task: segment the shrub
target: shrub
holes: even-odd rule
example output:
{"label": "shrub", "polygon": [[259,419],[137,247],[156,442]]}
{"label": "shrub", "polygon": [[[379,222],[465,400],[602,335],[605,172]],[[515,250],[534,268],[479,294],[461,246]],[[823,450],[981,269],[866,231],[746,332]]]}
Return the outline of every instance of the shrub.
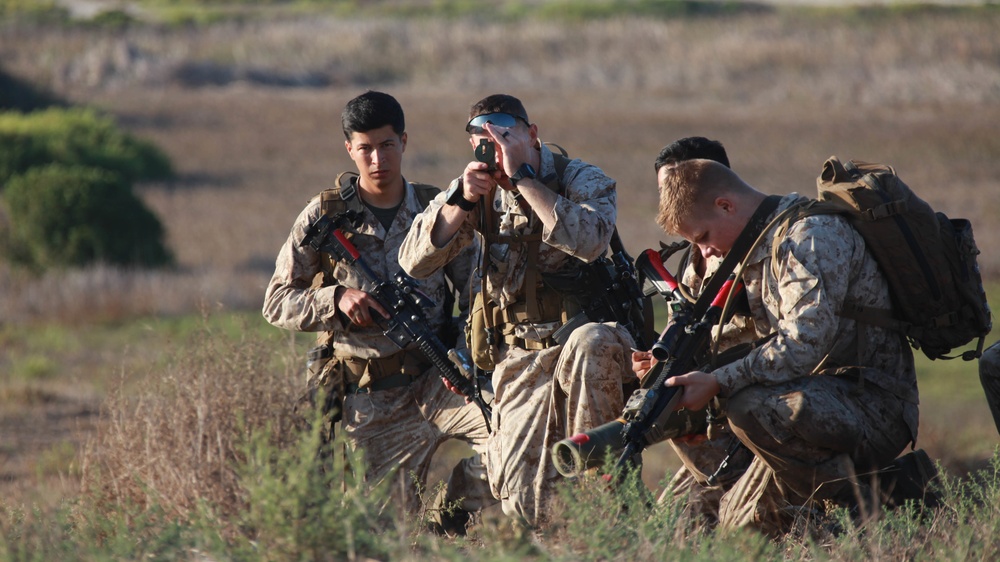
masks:
{"label": "shrub", "polygon": [[91,109],[77,108],[67,109],[52,108],[31,113],[0,113],[0,187],[14,176],[35,167],[56,163],[97,167],[117,172],[129,181],[168,179],[174,175],[171,165],[165,154],[153,145],[122,132],[110,118],[101,116]]}
{"label": "shrub", "polygon": [[70,15],[69,10],[61,5],[57,0],[0,0],[0,20],[21,20],[29,22],[46,23],[58,23],[67,21]]}
{"label": "shrub", "polygon": [[0,67],[0,110],[7,110],[30,111],[45,108],[62,103],[52,95],[12,75]]}
{"label": "shrub", "polygon": [[7,254],[13,262],[39,269],[78,266],[94,263],[151,267],[168,265],[173,258],[163,243],[164,230],[159,220],[133,193],[129,184],[118,175],[107,171],[79,166],[50,165],[32,170],[11,180],[5,193],[9,224],[5,242]]}
{"label": "shrub", "polygon": [[[73,523],[84,541],[101,534],[107,544],[131,542],[132,546],[117,552],[124,559],[185,559],[190,548],[220,554],[214,560],[341,560],[361,558],[396,559],[408,549],[403,515],[386,506],[388,485],[368,486],[349,467],[364,473],[363,460],[338,440],[329,466],[316,453],[319,446],[319,417],[313,418],[312,431],[304,431],[293,407],[300,392],[296,351],[275,353],[273,340],[261,338],[246,325],[234,337],[207,321],[188,337],[165,369],[145,374],[140,390],[130,391],[125,383],[115,390],[103,408],[103,422],[82,456],[83,492]],[[0,509],[0,561],[3,557],[4,516]],[[94,529],[94,521],[119,522],[105,530]]]}

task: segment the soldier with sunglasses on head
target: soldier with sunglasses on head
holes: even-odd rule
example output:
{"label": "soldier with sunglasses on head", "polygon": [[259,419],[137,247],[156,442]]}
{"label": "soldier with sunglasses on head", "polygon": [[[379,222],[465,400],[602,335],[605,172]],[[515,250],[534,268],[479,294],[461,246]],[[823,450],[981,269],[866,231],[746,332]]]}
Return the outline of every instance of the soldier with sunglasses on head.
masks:
{"label": "soldier with sunglasses on head", "polygon": [[633,340],[625,328],[613,322],[590,322],[558,332],[576,312],[573,301],[547,281],[601,258],[609,247],[616,221],[616,182],[593,165],[555,153],[539,140],[538,126],[530,121],[520,99],[498,93],[473,104],[467,128],[476,156],[447,192],[437,197],[415,221],[400,251],[400,264],[416,278],[432,274],[475,240],[477,230],[483,238],[482,301],[470,317],[472,350],[482,368],[493,369],[493,432],[487,445],[487,470],[493,492],[502,502],[504,512],[535,528],[546,523],[559,476],[548,453],[553,443],[613,419],[623,410],[623,385],[635,382],[629,360]]}

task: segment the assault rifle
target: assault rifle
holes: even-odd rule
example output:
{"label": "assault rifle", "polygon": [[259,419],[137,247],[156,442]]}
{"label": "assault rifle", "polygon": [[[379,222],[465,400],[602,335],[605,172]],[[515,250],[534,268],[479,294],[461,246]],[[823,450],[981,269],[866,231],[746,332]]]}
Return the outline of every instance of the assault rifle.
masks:
{"label": "assault rifle", "polygon": [[324,215],[312,224],[300,245],[312,247],[315,251],[327,253],[353,266],[375,288],[367,292],[391,315],[383,334],[402,349],[414,342],[428,360],[438,368],[446,380],[480,408],[490,432],[491,409],[484,398],[472,361],[465,350],[448,349],[432,330],[424,309],[435,306],[434,302],[421,292],[413,279],[401,271],[397,272],[391,282],[385,282],[374,272],[342,230],[347,226],[359,226],[362,218],[356,211],[348,210],[332,217]]}
{"label": "assault rifle", "polygon": [[664,268],[658,253],[648,249],[637,262],[645,274],[653,276],[653,283],[660,291],[672,297],[673,314],[671,322],[653,345],[651,351],[657,362],[646,376],[642,387],[636,390],[628,400],[620,417],[599,427],[563,440],[553,445],[552,454],[556,469],[565,476],[575,476],[589,468],[601,465],[606,454],[619,454],[615,469],[622,470],[646,447],[662,440],[705,431],[708,421],[704,412],[672,412],[680,398],[682,387],[664,387],[666,379],[700,369],[711,339],[712,328],[717,324],[730,293],[741,289],[732,275],[724,284],[704,312],[699,317],[696,305],[682,297],[676,279]]}
{"label": "assault rifle", "polygon": [[612,236],[611,247],[613,252],[610,258],[602,257],[577,269],[572,275],[546,274],[542,278],[559,292],[575,300],[583,311],[571,318],[552,335],[555,342],[563,345],[573,330],[587,322],[616,322],[624,327],[632,336],[638,349],[648,349],[645,336],[644,300],[645,296],[638,281],[635,267],[632,259],[625,250],[616,229]]}

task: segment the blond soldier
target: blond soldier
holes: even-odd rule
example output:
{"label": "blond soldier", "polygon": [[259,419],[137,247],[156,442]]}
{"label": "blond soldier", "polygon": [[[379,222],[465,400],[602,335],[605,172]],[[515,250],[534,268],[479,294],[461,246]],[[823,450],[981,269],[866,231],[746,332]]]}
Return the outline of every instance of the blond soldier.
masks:
{"label": "blond soldier", "polygon": [[[300,244],[309,228],[330,206],[360,212],[364,222],[352,231],[352,241],[370,267],[385,281],[399,271],[397,252],[411,223],[424,206],[415,187],[404,179],[400,169],[407,140],[403,110],[389,94],[369,91],[349,101],[342,116],[346,150],[357,166],[358,176],[342,185],[339,193],[326,192],[312,199],[298,217],[277,258],[275,272],[266,291],[263,314],[273,325],[290,330],[321,332],[321,355],[329,356],[329,362],[310,384],[332,392],[343,389],[343,427],[350,444],[363,452],[367,467],[366,480],[376,483],[393,474],[397,481],[392,487],[410,511],[418,509],[417,486],[424,487],[431,459],[439,444],[455,437],[482,451],[488,434],[483,416],[478,408],[447,390],[439,374],[417,349],[400,350],[378,327],[389,315],[366,291],[369,283],[351,266]],[[461,509],[440,521],[440,530],[462,533],[470,513],[494,502],[478,455],[459,461],[439,501],[460,504]],[[454,254],[442,270],[421,281],[420,290],[433,299],[438,307],[426,311],[433,329],[444,335],[451,320],[451,309],[443,309],[447,294],[446,276],[459,292],[459,307],[464,316],[468,309],[468,291],[476,244]],[[313,286],[314,278],[321,274],[320,287]]]}
{"label": "blond soldier", "polygon": [[[755,456],[746,471],[721,498],[720,524],[725,527],[752,526],[774,536],[787,530],[795,508],[820,500],[848,498],[851,477],[886,467],[907,444],[915,442],[917,427],[917,392],[912,353],[901,335],[837,315],[846,302],[886,308],[891,306],[888,286],[859,234],[839,215],[816,215],[796,221],[780,241],[772,257],[773,228],[745,262],[744,278],[751,314],[758,337],[774,333],[774,337],[742,359],[709,373],[697,371],[669,379],[666,384],[684,386],[680,407],[699,410],[717,395],[726,399],[730,428]],[[765,196],[724,166],[707,160],[693,160],[665,166],[659,170],[660,210],[657,221],[666,231],[691,241],[706,258],[725,256]],[[794,194],[783,197],[775,214],[796,203],[800,198]]]}
{"label": "blond soldier", "polygon": [[599,257],[607,250],[616,219],[616,183],[596,167],[579,160],[562,161],[539,141],[537,125],[530,122],[521,102],[510,95],[492,95],[474,104],[467,127],[473,147],[483,151],[481,142],[493,143],[496,158],[471,162],[446,195],[439,196],[416,221],[400,252],[400,263],[415,277],[430,275],[475,241],[476,229],[485,236],[484,287],[487,303],[484,322],[496,330],[497,344],[493,382],[495,393],[493,429],[487,452],[487,467],[493,493],[502,500],[503,512],[532,526],[545,525],[558,475],[549,454],[552,444],[573,434],[596,427],[620,414],[623,406],[622,384],[634,378],[627,362],[632,340],[625,329],[612,323],[588,323],[574,330],[562,346],[551,339],[569,315],[563,297],[542,284],[543,275],[569,270]]}

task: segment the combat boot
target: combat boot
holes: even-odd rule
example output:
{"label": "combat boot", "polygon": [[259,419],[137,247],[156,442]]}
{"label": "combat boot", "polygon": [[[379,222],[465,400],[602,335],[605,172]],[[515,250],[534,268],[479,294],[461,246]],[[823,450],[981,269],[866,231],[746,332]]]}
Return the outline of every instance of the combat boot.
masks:
{"label": "combat boot", "polygon": [[928,509],[933,509],[941,505],[941,498],[934,485],[938,477],[937,467],[923,449],[913,451],[896,459],[887,467],[879,471],[879,479],[880,489],[885,500],[885,505],[890,508],[902,506],[907,500],[916,500]]}

